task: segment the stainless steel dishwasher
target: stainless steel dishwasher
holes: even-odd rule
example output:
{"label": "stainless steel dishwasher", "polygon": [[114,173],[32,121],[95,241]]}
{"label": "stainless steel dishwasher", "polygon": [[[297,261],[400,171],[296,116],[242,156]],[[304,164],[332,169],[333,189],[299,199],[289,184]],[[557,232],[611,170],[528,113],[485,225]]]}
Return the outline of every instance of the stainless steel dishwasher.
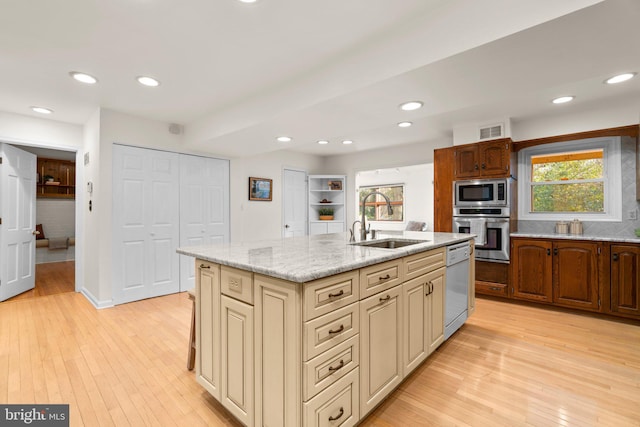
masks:
{"label": "stainless steel dishwasher", "polygon": [[452,245],[447,247],[446,256],[446,263],[447,267],[446,271],[445,316],[445,339],[447,339],[464,324],[468,315],[469,268],[470,250],[470,246],[469,242]]}

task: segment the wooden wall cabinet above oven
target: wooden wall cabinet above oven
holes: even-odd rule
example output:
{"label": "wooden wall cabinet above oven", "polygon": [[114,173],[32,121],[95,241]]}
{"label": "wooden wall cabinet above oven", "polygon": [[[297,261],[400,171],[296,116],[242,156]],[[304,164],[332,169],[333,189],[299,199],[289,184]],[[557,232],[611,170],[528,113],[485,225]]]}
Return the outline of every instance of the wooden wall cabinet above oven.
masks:
{"label": "wooden wall cabinet above oven", "polygon": [[464,145],[454,147],[454,157],[455,161],[454,176],[455,180],[466,179],[496,177],[509,177],[511,173],[512,143],[510,138],[501,139]]}

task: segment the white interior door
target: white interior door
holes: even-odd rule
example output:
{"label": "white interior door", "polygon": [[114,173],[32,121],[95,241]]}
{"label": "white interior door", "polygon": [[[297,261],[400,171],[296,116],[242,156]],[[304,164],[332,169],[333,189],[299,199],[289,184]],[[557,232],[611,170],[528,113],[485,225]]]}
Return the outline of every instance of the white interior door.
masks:
{"label": "white interior door", "polygon": [[37,159],[35,155],[16,148],[5,143],[0,143],[0,204],[0,257],[1,261],[0,272],[0,302],[34,288],[35,282],[35,202]]}
{"label": "white interior door", "polygon": [[[229,161],[190,155],[180,155],[180,246],[188,246],[229,242]],[[185,291],[195,287],[195,264],[192,257],[180,255],[180,290]]]}
{"label": "white interior door", "polygon": [[283,173],[283,237],[303,236],[307,234],[307,174],[303,171],[285,169]]}
{"label": "white interior door", "polygon": [[179,257],[175,251],[179,243],[179,154],[119,145],[114,145],[113,154],[113,249],[114,303],[118,304],[178,292],[179,288]]}

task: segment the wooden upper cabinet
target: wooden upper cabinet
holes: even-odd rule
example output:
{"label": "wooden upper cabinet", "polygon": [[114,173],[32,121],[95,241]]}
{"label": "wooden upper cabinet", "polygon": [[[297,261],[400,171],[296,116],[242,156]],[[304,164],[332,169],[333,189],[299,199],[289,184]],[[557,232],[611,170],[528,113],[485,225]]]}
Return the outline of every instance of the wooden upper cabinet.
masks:
{"label": "wooden upper cabinet", "polygon": [[634,245],[611,245],[611,312],[635,316],[640,316],[640,246]]}
{"label": "wooden upper cabinet", "polygon": [[553,244],[554,260],[553,270],[554,274],[554,282],[553,300],[554,304],[592,310],[599,310],[599,266],[598,262],[600,250],[600,243],[590,242],[557,241]]}
{"label": "wooden upper cabinet", "polygon": [[527,239],[512,239],[512,257],[511,261],[512,273],[512,295],[514,298],[530,300],[541,302],[552,302],[552,242],[543,240]]}
{"label": "wooden upper cabinet", "polygon": [[45,158],[37,158],[37,165],[38,180],[37,185],[37,198],[62,198],[75,199],[75,162],[71,161]]}
{"label": "wooden upper cabinet", "polygon": [[510,138],[502,139],[466,145],[455,147],[455,168],[454,175],[456,180],[465,179],[495,177],[509,177],[511,174],[511,164],[512,143]]}
{"label": "wooden upper cabinet", "polygon": [[439,232],[451,232],[453,227],[452,223],[453,199],[454,161],[454,154],[455,146],[450,148],[438,149],[434,150],[434,231]]}

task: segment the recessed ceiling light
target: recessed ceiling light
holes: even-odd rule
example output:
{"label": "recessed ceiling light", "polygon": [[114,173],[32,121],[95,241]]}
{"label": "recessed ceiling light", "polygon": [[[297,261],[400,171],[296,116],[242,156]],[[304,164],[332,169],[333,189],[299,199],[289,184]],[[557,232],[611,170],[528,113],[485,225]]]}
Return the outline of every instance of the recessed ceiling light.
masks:
{"label": "recessed ceiling light", "polygon": [[240,2],[245,3],[254,3],[258,0],[239,0]]}
{"label": "recessed ceiling light", "polygon": [[285,136],[279,136],[278,138],[277,136],[277,141],[282,142],[289,142],[293,139],[291,137]]}
{"label": "recessed ceiling light", "polygon": [[576,97],[572,96],[561,96],[563,97],[559,97],[552,100],[552,103],[557,104],[559,104],[566,103],[571,101]]}
{"label": "recessed ceiling light", "polygon": [[626,73],[614,76],[606,80],[605,79],[605,83],[610,84],[614,84],[623,82],[628,80],[632,78],[638,73],[634,72],[631,72],[633,73]]}
{"label": "recessed ceiling light", "polygon": [[349,145],[353,143],[353,141],[351,140],[344,140],[341,142],[345,145]]}
{"label": "recessed ceiling light", "polygon": [[321,145],[325,145],[329,143],[329,141],[325,140],[320,140],[316,142]]}
{"label": "recessed ceiling light", "polygon": [[30,107],[32,111],[42,114],[52,114],[53,112],[53,110],[48,108],[36,106],[32,106]]}
{"label": "recessed ceiling light", "polygon": [[160,82],[157,80],[151,77],[145,76],[139,76],[136,78],[139,83],[145,86],[151,87],[155,87],[159,86]]}
{"label": "recessed ceiling light", "polygon": [[417,110],[423,106],[423,103],[419,101],[412,101],[401,104],[400,106],[399,106],[402,110],[407,111]]}
{"label": "recessed ceiling light", "polygon": [[94,77],[88,74],[80,72],[73,71],[68,74],[74,79],[80,82],[87,84],[94,84],[98,82],[97,78]]}
{"label": "recessed ceiling light", "polygon": [[404,128],[412,126],[412,122],[406,121],[405,121],[397,124],[398,127]]}

